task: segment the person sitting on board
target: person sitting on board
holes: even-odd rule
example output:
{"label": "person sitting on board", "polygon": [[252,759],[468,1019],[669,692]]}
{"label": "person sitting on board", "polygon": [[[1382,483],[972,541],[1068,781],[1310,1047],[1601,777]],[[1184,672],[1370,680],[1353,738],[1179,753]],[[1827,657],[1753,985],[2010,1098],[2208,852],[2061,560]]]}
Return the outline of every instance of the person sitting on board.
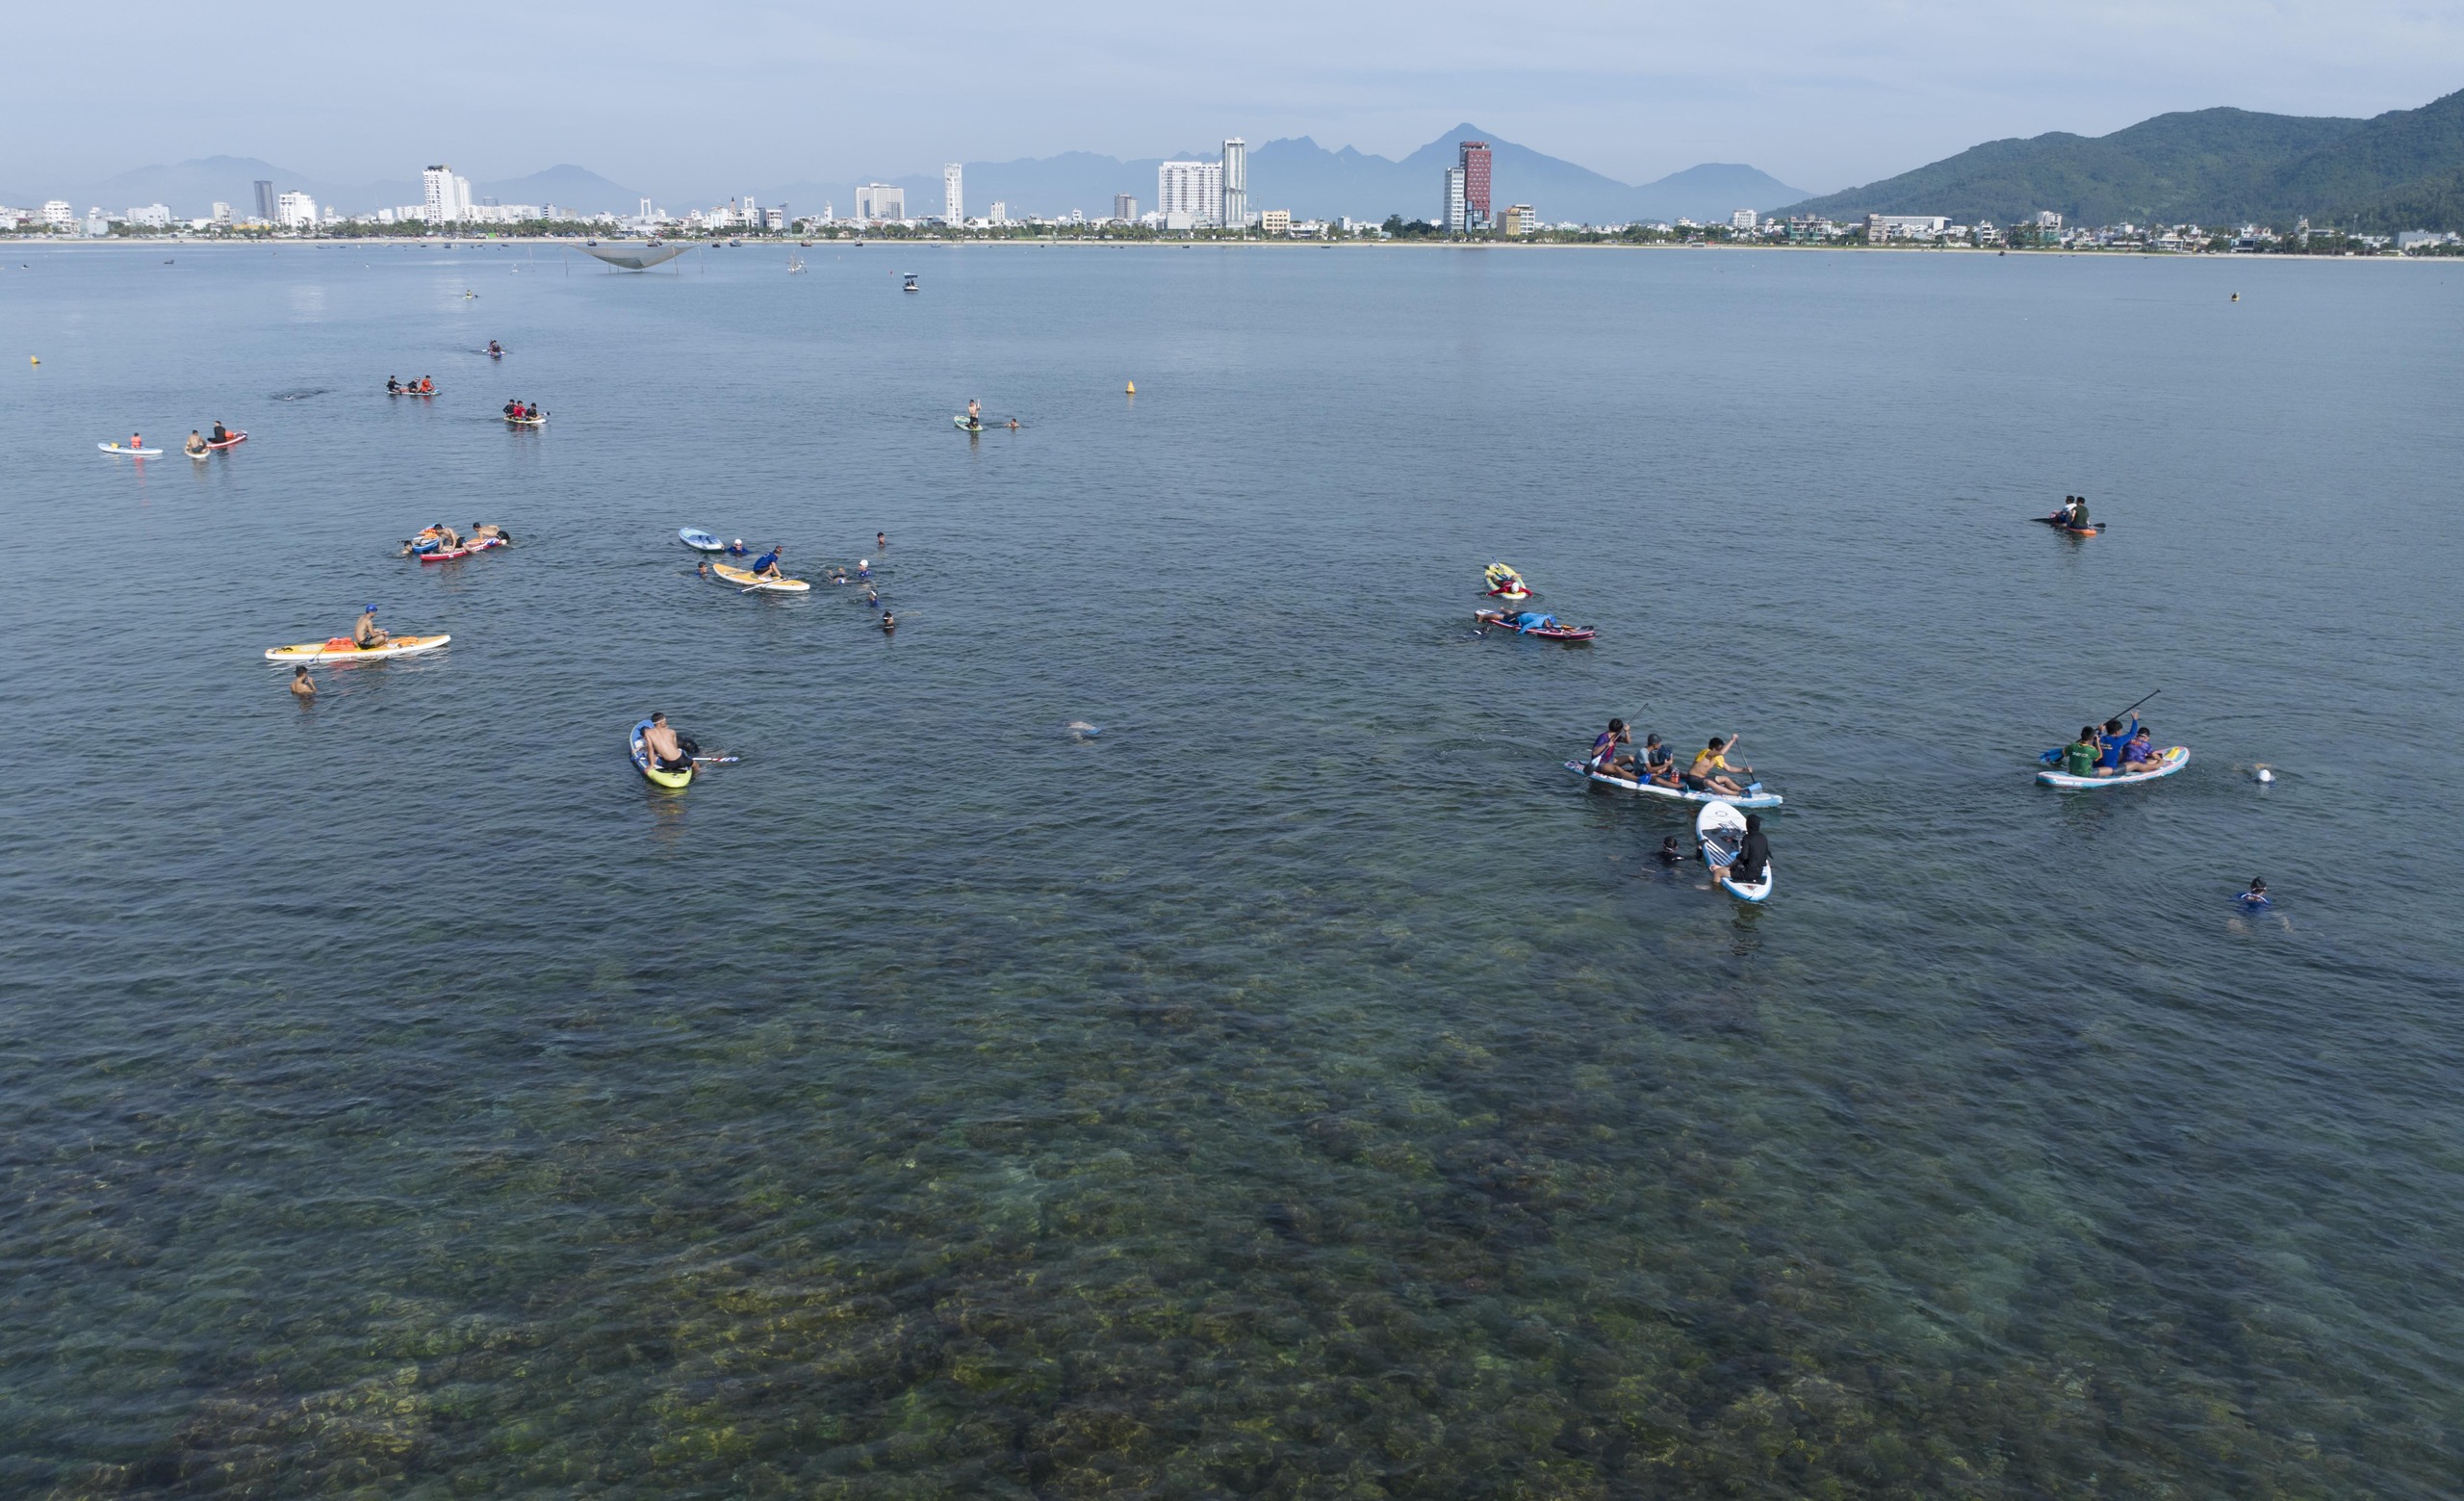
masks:
{"label": "person sitting on board", "polygon": [[398,394],[405,388],[398,378],[389,375],[386,386],[389,394]]}
{"label": "person sitting on board", "polygon": [[213,426],[211,441],[216,444],[224,444],[232,440],[232,434],[221,420],[217,420]]}
{"label": "person sitting on board", "polygon": [[143,448],[141,433],[133,433],[126,446],[129,451],[138,451]]}
{"label": "person sitting on board", "polygon": [[1761,831],[1761,820],[1758,814],[1747,814],[1745,820],[1746,829],[1734,857],[1726,869],[1725,878],[1741,885],[1757,885],[1767,879],[1770,858],[1767,839]]}
{"label": "person sitting on board", "polygon": [[2090,530],[2089,508],[2086,496],[2082,495],[2071,497],[2066,524],[2072,530]]}
{"label": "person sitting on board", "polygon": [[2097,739],[2099,754],[2097,764],[2099,774],[2109,774],[2121,768],[2124,749],[2140,728],[2140,720],[2134,715],[2127,730],[2118,718],[2106,721]]}
{"label": "person sitting on board", "polygon": [[1631,744],[1630,733],[1624,719],[1612,717],[1606,729],[1596,738],[1587,761],[1588,767],[1594,774],[1634,779],[1630,757],[1620,766],[1618,747]]}
{"label": "person sitting on board", "polygon": [[542,417],[541,409],[533,402],[526,405],[523,415],[526,421],[536,422]]}
{"label": "person sitting on board", "polygon": [[207,452],[206,441],[198,430],[193,429],[183,447],[185,452],[192,455]]}
{"label": "person sitting on board", "polygon": [[664,712],[654,712],[643,733],[644,749],[651,759],[654,769],[664,771],[689,770],[693,763],[693,755],[698,748],[691,740],[680,738],[668,724]]}
{"label": "person sitting on board", "polygon": [[432,377],[424,375],[418,385],[419,392],[424,395],[432,394],[435,389]]}
{"label": "person sitting on board", "polygon": [[756,578],[776,579],[780,577],[779,563],[783,551],[783,545],[776,544],[753,563],[751,571]]}
{"label": "person sitting on board", "polygon": [[2098,775],[2097,762],[2102,753],[2095,725],[2083,726],[2077,739],[2060,753],[2065,773],[2074,777],[2091,777]]}
{"label": "person sitting on board", "polygon": [[1673,755],[1657,734],[1647,734],[1644,747],[1637,761],[1642,780],[1652,785],[1674,789],[1681,788],[1682,780]]}
{"label": "person sitting on board", "polygon": [[2151,732],[2143,726],[2138,728],[2121,750],[2120,769],[2125,774],[2139,774],[2159,769],[2163,761],[2162,755],[2153,744]]}
{"label": "person sitting on board", "polygon": [[981,428],[982,425],[980,401],[971,397],[967,401],[966,426],[971,429]]}
{"label": "person sitting on board", "polygon": [[371,602],[355,623],[352,633],[352,640],[360,649],[372,649],[384,646],[391,640],[390,634],[375,625],[376,605]]}
{"label": "person sitting on board", "polygon": [[518,399],[508,401],[501,409],[502,415],[509,420],[519,419],[523,415],[522,404]]}
{"label": "person sitting on board", "polygon": [[1693,790],[1730,796],[1745,796],[1745,789],[1725,773],[1733,769],[1725,759],[1725,752],[1732,749],[1740,737],[1732,735],[1727,738],[1713,737],[1708,740],[1707,748],[1697,755],[1684,776],[1684,786]]}
{"label": "person sitting on board", "polygon": [[498,341],[491,339],[487,347],[487,352],[494,356],[500,354],[503,351]]}

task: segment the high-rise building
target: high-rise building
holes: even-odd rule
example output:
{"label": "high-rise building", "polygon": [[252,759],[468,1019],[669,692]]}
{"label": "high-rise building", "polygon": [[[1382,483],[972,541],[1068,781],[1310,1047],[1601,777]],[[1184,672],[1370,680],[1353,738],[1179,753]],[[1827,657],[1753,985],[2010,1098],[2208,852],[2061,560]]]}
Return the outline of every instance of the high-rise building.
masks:
{"label": "high-rise building", "polygon": [[1519,237],[1532,234],[1537,226],[1533,211],[1528,204],[1509,205],[1502,214],[1500,220],[1501,232],[1507,237]]}
{"label": "high-rise building", "polygon": [[212,205],[212,221],[218,225],[228,225],[232,219],[231,207],[227,202],[216,201]]}
{"label": "high-rise building", "polygon": [[1114,220],[1117,222],[1134,222],[1138,218],[1138,199],[1131,194],[1116,194],[1115,200]]}
{"label": "high-rise building", "polygon": [[647,220],[654,218],[654,213],[652,199],[646,195],[639,199],[638,216],[641,220]]}
{"label": "high-rise building", "polygon": [[467,218],[470,205],[468,180],[456,176],[447,165],[428,166],[423,172],[425,217],[427,222],[457,222]]}
{"label": "high-rise building", "polygon": [[1741,230],[1755,230],[1758,225],[1758,212],[1749,209],[1741,209],[1732,212],[1730,222],[1731,229]]}
{"label": "high-rise building", "polygon": [[55,229],[62,229],[71,227],[76,220],[71,204],[66,200],[48,200],[42,205],[41,218],[46,226]]}
{"label": "high-rise building", "polygon": [[301,228],[314,228],[318,221],[317,206],[312,196],[304,193],[294,192],[278,194],[276,201],[275,221],[285,227]]}
{"label": "high-rise building", "polygon": [[1466,141],[1458,143],[1460,166],[1464,175],[1465,232],[1484,231],[1491,227],[1492,151],[1488,142],[1480,141]]}
{"label": "high-rise building", "polygon": [[1448,233],[1459,235],[1466,232],[1466,217],[1465,169],[1459,166],[1445,169],[1445,194],[1442,225]]}
{"label": "high-rise building", "polygon": [[1219,168],[1221,201],[1219,221],[1227,227],[1242,228],[1247,223],[1245,142],[1241,138],[1229,138],[1222,142]]}
{"label": "high-rise building", "polygon": [[907,218],[903,188],[875,182],[860,185],[856,192],[856,218],[861,220],[877,222],[903,220]]}
{"label": "high-rise building", "polygon": [[255,180],[253,184],[257,219],[270,223],[275,220],[277,209],[277,201],[273,183],[270,180]]}
{"label": "high-rise building", "polygon": [[1158,169],[1158,211],[1167,215],[1184,215],[1193,225],[1212,225],[1223,222],[1222,164],[1181,161],[1161,163]]}
{"label": "high-rise building", "polygon": [[943,171],[944,199],[942,216],[945,222],[954,226],[964,223],[962,171],[962,164],[952,163],[945,165]]}

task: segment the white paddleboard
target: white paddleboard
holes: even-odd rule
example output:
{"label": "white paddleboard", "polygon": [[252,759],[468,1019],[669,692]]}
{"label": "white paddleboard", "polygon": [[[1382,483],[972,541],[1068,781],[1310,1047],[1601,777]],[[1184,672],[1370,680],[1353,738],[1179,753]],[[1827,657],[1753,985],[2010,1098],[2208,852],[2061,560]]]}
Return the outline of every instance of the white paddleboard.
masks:
{"label": "white paddleboard", "polygon": [[1598,774],[1585,762],[1570,761],[1563,763],[1566,769],[1587,777],[1594,784],[1671,800],[1702,804],[1718,804],[1754,809],[1782,806],[1784,801],[1781,794],[1765,790],[1753,791],[1739,796],[1704,792]]}
{"label": "white paddleboard", "polygon": [[[1705,806],[1696,820],[1696,830],[1706,866],[1715,870],[1732,863],[1747,831],[1744,816],[1734,806],[1717,803]],[[1774,876],[1767,867],[1762,881],[1748,884],[1720,876],[1720,885],[1735,897],[1755,904],[1765,900],[1773,890]]]}
{"label": "white paddleboard", "polygon": [[98,449],[103,452],[133,456],[159,456],[164,451],[150,448],[132,449],[114,443],[98,443]]}
{"label": "white paddleboard", "polygon": [[2117,773],[2110,776],[2077,776],[2056,770],[2044,770],[2037,774],[2037,781],[2041,785],[2073,789],[2091,789],[2146,782],[2175,774],[2187,765],[2191,754],[2186,746],[2177,745],[2168,748],[2162,755],[2156,769],[2135,773]]}

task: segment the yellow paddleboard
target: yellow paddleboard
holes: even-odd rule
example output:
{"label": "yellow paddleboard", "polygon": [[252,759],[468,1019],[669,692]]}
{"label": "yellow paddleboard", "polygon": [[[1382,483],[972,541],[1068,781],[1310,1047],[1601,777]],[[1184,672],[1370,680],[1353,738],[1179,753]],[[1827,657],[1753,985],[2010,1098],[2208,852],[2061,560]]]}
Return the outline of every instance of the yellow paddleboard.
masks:
{"label": "yellow paddleboard", "polygon": [[783,578],[761,578],[745,569],[726,564],[712,564],[713,572],[723,580],[740,587],[789,592],[808,591],[809,585],[806,581]]}

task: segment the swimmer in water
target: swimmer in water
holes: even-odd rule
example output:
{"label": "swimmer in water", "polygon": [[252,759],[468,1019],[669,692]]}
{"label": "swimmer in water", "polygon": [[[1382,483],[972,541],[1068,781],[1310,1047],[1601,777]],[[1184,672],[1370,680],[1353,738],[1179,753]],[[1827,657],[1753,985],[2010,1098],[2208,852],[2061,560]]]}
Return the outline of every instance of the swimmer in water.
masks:
{"label": "swimmer in water", "polygon": [[2260,910],[2272,907],[2272,900],[2268,893],[2267,885],[2263,878],[2254,878],[2246,892],[2239,893],[2237,900],[2246,910]]}
{"label": "swimmer in water", "polygon": [[881,602],[876,591],[868,587],[864,602],[869,607],[878,607]]}
{"label": "swimmer in water", "polygon": [[876,542],[878,551],[885,551],[888,545],[886,532],[877,531]]}
{"label": "swimmer in water", "polygon": [[1686,858],[1680,848],[1677,836],[1671,835],[1665,837],[1661,845],[1656,852],[1656,857],[1663,866],[1672,867],[1681,863]]}
{"label": "swimmer in water", "polygon": [[894,615],[888,611],[884,611],[880,623],[880,630],[886,634],[894,633],[896,626]]}
{"label": "swimmer in water", "polygon": [[289,686],[290,692],[303,703],[313,699],[318,691],[312,680],[307,665],[295,666],[295,677]]}

